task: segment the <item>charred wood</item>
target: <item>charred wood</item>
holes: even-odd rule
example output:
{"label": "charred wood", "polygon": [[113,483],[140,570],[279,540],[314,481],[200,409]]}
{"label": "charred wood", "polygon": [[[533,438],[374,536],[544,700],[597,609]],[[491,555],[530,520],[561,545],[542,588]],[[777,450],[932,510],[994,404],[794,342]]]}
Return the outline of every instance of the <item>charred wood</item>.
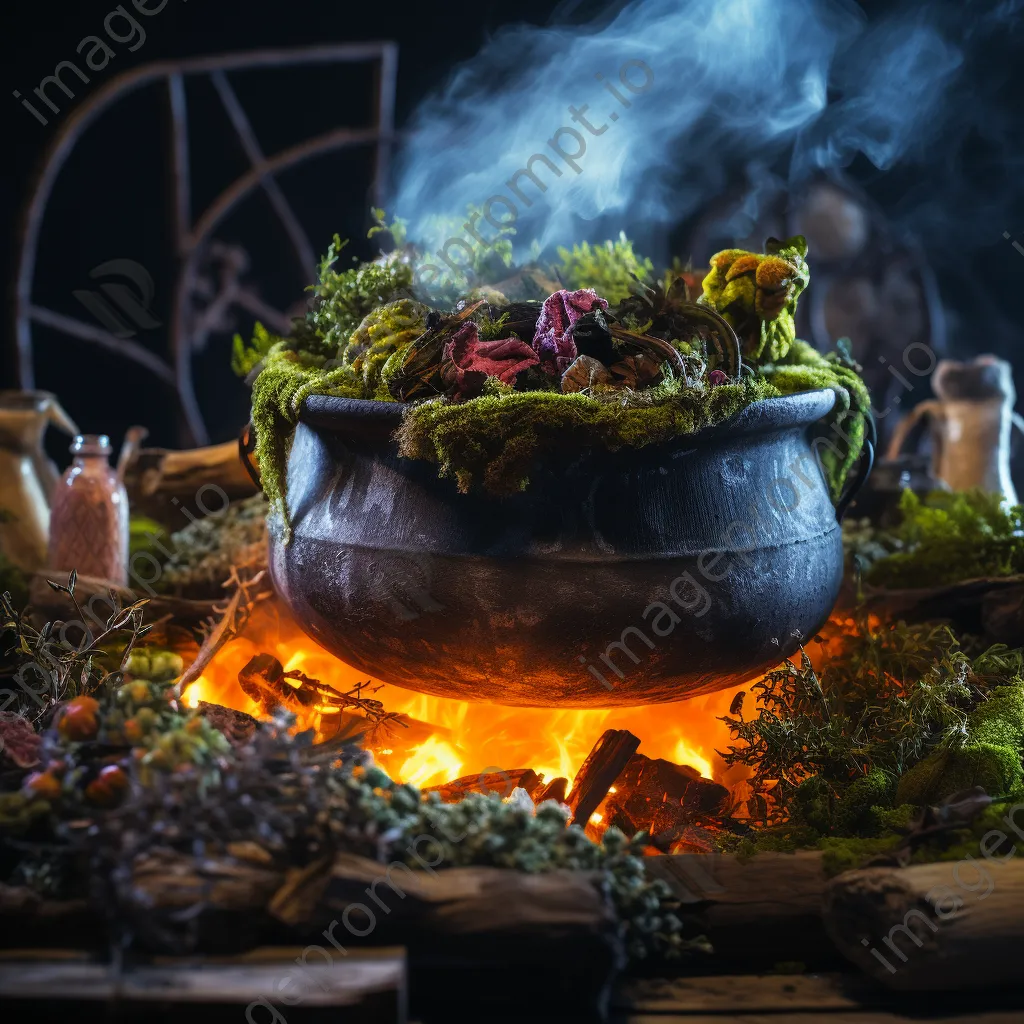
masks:
{"label": "charred wood", "polygon": [[573,813],[573,823],[585,826],[638,748],[641,740],[627,730],[607,730],[596,743],[576,775],[567,802]]}

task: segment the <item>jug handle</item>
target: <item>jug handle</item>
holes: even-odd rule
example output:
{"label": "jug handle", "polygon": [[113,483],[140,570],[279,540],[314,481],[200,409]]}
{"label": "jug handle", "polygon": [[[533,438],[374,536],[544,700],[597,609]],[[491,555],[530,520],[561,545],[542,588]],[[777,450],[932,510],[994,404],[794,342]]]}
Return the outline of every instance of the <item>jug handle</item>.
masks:
{"label": "jug handle", "polygon": [[[926,400],[915,406],[907,416],[897,424],[886,452],[886,459],[895,459],[901,454],[904,445],[912,430],[923,417],[930,416],[941,418],[942,410],[940,402],[933,400]],[[940,450],[942,442],[941,435],[937,432],[933,438],[933,465],[939,464],[941,454]]]}
{"label": "jug handle", "polygon": [[[46,454],[40,442],[39,447],[31,453],[30,458],[37,477],[41,482],[48,504],[52,498],[53,492],[60,479],[60,474],[54,464]],[[47,423],[54,426],[72,438],[80,433],[78,426],[60,404],[55,395],[44,393],[45,401],[41,411]]]}

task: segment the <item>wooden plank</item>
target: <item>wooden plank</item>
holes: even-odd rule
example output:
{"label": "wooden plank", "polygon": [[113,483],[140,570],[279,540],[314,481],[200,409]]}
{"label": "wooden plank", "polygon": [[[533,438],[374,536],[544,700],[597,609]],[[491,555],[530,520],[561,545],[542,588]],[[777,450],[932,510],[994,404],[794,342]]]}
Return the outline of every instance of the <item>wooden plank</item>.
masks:
{"label": "wooden plank", "polygon": [[612,1016],[612,1024],[703,1024],[817,1024],[823,1020],[830,1024],[919,1024],[924,1019],[936,1020],[944,1024],[1020,1024],[1024,1016],[1020,1010],[1009,1011],[973,1012],[951,1016],[946,1015],[923,1018],[919,1015],[910,1016],[886,1011],[857,1010],[823,1014],[819,1011],[792,1013],[756,1012],[724,1015],[699,1013],[689,1014]]}
{"label": "wooden plank", "polygon": [[627,980],[615,989],[612,1002],[614,1008],[633,1013],[679,1013],[761,1011],[833,1011],[858,1009],[860,1004],[843,990],[843,984],[850,980],[839,973],[793,975],[728,975],[672,978],[650,978]]}
{"label": "wooden plank", "polygon": [[220,1005],[237,1005],[239,1015],[256,1005],[259,1016],[270,1020],[275,1006],[289,1018],[297,1007],[306,1010],[328,1007],[345,1008],[346,1020],[406,1024],[408,993],[405,951],[401,948],[351,949],[345,957],[314,955],[299,948],[258,949],[244,956],[196,959],[158,958],[145,963],[125,965],[121,970],[110,964],[90,962],[72,950],[56,956],[53,951],[11,950],[0,957],[0,1007],[27,1009],[44,1002],[48,1007],[68,1001],[128,1004],[162,1004],[173,1007]]}

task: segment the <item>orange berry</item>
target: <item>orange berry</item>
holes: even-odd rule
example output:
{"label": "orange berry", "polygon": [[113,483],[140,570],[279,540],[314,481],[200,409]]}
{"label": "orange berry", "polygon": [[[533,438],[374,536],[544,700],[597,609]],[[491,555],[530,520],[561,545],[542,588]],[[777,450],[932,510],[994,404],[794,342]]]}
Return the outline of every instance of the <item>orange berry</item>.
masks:
{"label": "orange berry", "polygon": [[33,773],[27,777],[24,783],[24,787],[35,795],[47,800],[53,801],[59,799],[61,795],[61,783],[54,775],[47,771]]}
{"label": "orange berry", "polygon": [[133,744],[137,744],[142,740],[144,733],[141,723],[135,718],[130,718],[124,723],[123,730],[124,736],[128,743]]}
{"label": "orange berry", "polygon": [[98,730],[96,714],[99,709],[99,704],[94,698],[86,696],[80,696],[68,702],[63,708],[58,728],[61,735],[66,739],[76,741],[85,740],[93,738]]}
{"label": "orange berry", "polygon": [[116,790],[122,790],[127,788],[129,781],[127,776],[122,768],[118,765],[108,765],[101,769],[98,776],[108,786]]}

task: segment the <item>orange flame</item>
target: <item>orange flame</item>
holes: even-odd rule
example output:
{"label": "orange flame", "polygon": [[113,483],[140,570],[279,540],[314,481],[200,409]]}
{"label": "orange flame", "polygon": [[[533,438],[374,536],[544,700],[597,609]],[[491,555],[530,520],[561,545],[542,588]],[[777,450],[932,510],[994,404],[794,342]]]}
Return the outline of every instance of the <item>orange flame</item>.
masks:
{"label": "orange flame", "polygon": [[[641,738],[640,753],[696,768],[704,776],[734,787],[747,773],[728,768],[716,751],[726,749],[730,741],[728,729],[718,718],[727,713],[736,689],[669,704],[599,710],[506,707],[421,694],[387,684],[372,696],[390,710],[412,719],[411,728],[388,727],[370,747],[378,764],[394,779],[426,788],[486,770],[532,768],[547,781],[564,776],[570,783],[599,736],[608,728],[628,729]],[[258,652],[275,655],[287,671],[297,669],[342,693],[366,681],[366,675],[324,651],[271,603],[259,606],[244,636],[227,645],[183,695],[184,703],[194,708],[201,699],[255,715],[259,708],[237,684],[238,672]],[[333,708],[322,706],[304,710],[298,727],[322,729],[328,715],[339,713]]]}

